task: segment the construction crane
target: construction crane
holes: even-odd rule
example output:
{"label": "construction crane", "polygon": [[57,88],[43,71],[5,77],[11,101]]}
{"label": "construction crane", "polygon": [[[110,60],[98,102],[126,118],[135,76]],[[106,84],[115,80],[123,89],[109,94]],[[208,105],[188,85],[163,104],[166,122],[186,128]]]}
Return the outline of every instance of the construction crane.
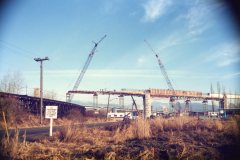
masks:
{"label": "construction crane", "polygon": [[[76,81],[72,90],[75,91],[78,89],[79,85],[81,82],[84,76],[85,72],[86,72],[91,61],[98,45],[105,37],[106,39],[106,35],[105,35],[97,42],[98,43],[94,42],[94,46],[89,55],[86,62],[85,63],[83,68],[79,76],[78,77],[77,81]],[[71,102],[73,98],[73,94],[67,93],[66,101],[69,102]]]}
{"label": "construction crane", "polygon": [[134,105],[135,107],[135,108],[138,114],[139,114],[139,111],[135,100],[131,94],[132,102],[133,100],[132,109]]}
{"label": "construction crane", "polygon": [[158,55],[154,50],[150,44],[149,44],[147,40],[144,40],[147,45],[155,55],[156,59],[157,58],[159,66],[164,77],[169,89],[172,91],[173,95],[174,96],[170,97],[170,102],[172,102],[176,99],[174,99],[175,91],[170,80],[163,64],[160,59]]}

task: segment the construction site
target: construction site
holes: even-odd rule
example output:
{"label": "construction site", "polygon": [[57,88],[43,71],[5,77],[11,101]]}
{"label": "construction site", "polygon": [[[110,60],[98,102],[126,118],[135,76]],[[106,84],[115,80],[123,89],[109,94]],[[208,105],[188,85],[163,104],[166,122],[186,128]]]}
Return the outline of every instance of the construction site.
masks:
{"label": "construction site", "polygon": [[3,17],[5,34],[0,38],[0,79],[0,159],[34,159],[67,160],[77,159],[84,160],[153,160],[157,159],[172,160],[177,159],[182,160],[208,159],[215,160],[240,160],[240,103],[239,82],[239,42],[235,33],[232,29],[234,25],[229,22],[230,9],[221,2],[185,2],[157,0],[144,0],[140,2],[131,1],[97,1],[93,3],[81,0],[72,2],[58,1],[47,2],[43,1],[35,1],[10,5],[2,11],[8,18]]}
{"label": "construction site", "polygon": [[[178,90],[174,89],[166,70],[159,56],[154,50],[150,44],[145,40],[145,42],[156,58],[163,77],[169,89],[160,89],[154,88],[139,90],[133,89],[111,90],[102,89],[98,90],[83,90],[79,89],[81,83],[87,75],[87,70],[98,46],[106,37],[106,34],[94,45],[72,89],[66,93],[66,102],[43,98],[42,66],[41,65],[40,88],[34,89],[34,96],[23,95],[0,92],[1,103],[8,106],[3,107],[1,104],[3,129],[0,133],[3,137],[1,148],[3,158],[14,158],[27,159],[33,155],[34,159],[43,158],[52,159],[76,159],[74,158],[86,159],[90,158],[97,159],[134,159],[135,154],[137,154],[137,159],[192,159],[200,158],[215,159],[221,159],[224,157],[232,158],[237,155],[236,149],[240,148],[233,143],[239,135],[239,128],[240,96],[235,94],[220,93],[220,85],[216,94],[211,87],[211,93],[205,93],[197,91]],[[92,105],[81,105],[81,99],[79,104],[73,102],[75,94],[90,95],[93,97]],[[221,150],[226,149],[218,137],[230,135],[228,134],[233,133],[231,140],[226,140],[230,150],[221,155]],[[153,110],[152,100],[156,99],[170,102],[167,106],[158,106],[159,110]],[[17,106],[22,115],[16,120],[17,115],[11,114],[11,108],[13,107],[11,103]],[[107,104],[102,108],[98,103],[99,96],[108,96]],[[51,114],[55,114],[57,120],[53,126],[53,118],[50,118],[50,130],[48,127],[47,114]],[[193,111],[194,101],[200,104],[201,111]],[[50,58],[46,57],[44,58],[35,58],[34,60],[41,63]],[[125,98],[130,98],[132,106],[125,106]],[[119,99],[119,105],[111,105],[110,100]],[[81,145],[72,152],[69,145]],[[204,147],[198,152],[197,147],[201,143]],[[49,107],[57,107],[57,111],[53,109],[48,113]],[[209,148],[209,145],[216,145],[221,148]],[[59,150],[51,145],[60,147],[66,150]],[[46,144],[52,146],[51,152],[48,152],[49,148]],[[140,105],[136,103],[136,98],[140,99]],[[200,142],[201,137],[204,137],[204,144]],[[40,146],[45,146],[41,149],[41,152],[37,152]],[[34,130],[30,127],[42,126]],[[220,133],[216,135],[211,135],[216,131]],[[110,99],[113,95],[118,98]],[[26,148],[31,152],[25,153]],[[194,145],[190,145],[189,142],[194,142]],[[192,137],[186,139],[186,135]],[[127,148],[127,154],[123,154]],[[29,149],[30,146],[36,149]],[[191,139],[194,137],[199,137],[196,139]],[[12,129],[15,125],[16,130]],[[183,105],[181,107],[180,100]],[[196,148],[192,150],[189,148]]]}
{"label": "construction site", "polygon": [[[149,118],[160,114],[157,113],[153,113],[151,104],[152,98],[169,99],[170,104],[161,115],[195,115],[207,115],[213,117],[226,117],[228,113],[239,113],[240,105],[239,107],[240,99],[240,95],[228,94],[224,92],[220,94],[220,86],[218,83],[218,92],[216,93],[213,92],[212,85],[211,88],[211,93],[204,93],[197,91],[191,91],[175,90],[169,78],[166,70],[159,56],[148,42],[145,39],[144,41],[153,53],[157,60],[159,67],[169,89],[149,89],[145,90],[123,89],[120,91],[112,90],[114,91],[102,90],[97,91],[83,90],[77,90],[84,76],[93,57],[95,52],[98,45],[106,36],[106,35],[96,43],[91,51],[77,80],[74,85],[73,89],[68,91],[66,94],[66,101],[71,102],[75,94],[88,94],[93,95],[93,105],[92,103],[93,110],[97,110],[99,108],[98,103],[98,95],[108,95],[107,110],[107,115],[109,110],[108,110],[110,98],[111,94],[119,97],[119,106],[123,113],[124,105],[124,97],[132,97],[132,113],[129,113],[129,111],[118,116],[116,108],[114,111],[116,113],[109,117],[116,118],[122,118],[126,115],[133,117],[134,112],[140,112],[134,99],[134,97],[142,97],[142,102],[141,113],[144,118]],[[193,101],[197,101],[202,103],[204,110],[200,113],[198,113],[191,111],[190,104]],[[179,100],[183,100],[185,103],[183,109],[177,108],[176,103]],[[209,111],[207,105],[212,101],[212,109],[213,110]],[[229,101],[234,101],[236,104],[231,107]],[[214,109],[214,103],[218,102],[217,103],[218,109]]]}

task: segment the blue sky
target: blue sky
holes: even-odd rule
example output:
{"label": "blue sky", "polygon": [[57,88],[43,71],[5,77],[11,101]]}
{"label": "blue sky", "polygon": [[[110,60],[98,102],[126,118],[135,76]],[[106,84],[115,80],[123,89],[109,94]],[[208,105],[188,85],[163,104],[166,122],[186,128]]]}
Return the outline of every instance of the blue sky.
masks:
{"label": "blue sky", "polygon": [[34,61],[33,57],[49,57],[50,61],[44,62],[44,90],[54,91],[63,97],[67,91],[71,90],[93,46],[92,41],[98,41],[105,33],[107,36],[100,45],[78,89],[96,90],[105,88],[110,90],[125,88],[141,89],[156,88],[168,88],[159,68],[156,58],[144,42],[146,38],[158,53],[176,90],[192,90],[209,92],[211,82],[216,90],[217,82],[224,86],[227,91],[240,92],[240,57],[239,32],[232,22],[229,10],[224,4],[212,0],[180,0],[100,0],[96,1],[88,0],[25,0],[16,1],[5,8],[1,21],[0,38],[0,78],[10,72],[20,72],[29,89],[39,87],[39,64]]}

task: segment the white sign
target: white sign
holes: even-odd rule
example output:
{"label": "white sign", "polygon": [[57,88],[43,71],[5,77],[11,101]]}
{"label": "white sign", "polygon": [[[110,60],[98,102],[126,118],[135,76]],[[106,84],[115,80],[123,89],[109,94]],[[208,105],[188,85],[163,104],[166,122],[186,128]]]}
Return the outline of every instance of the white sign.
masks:
{"label": "white sign", "polygon": [[46,106],[45,117],[46,118],[50,119],[50,128],[49,135],[52,136],[53,126],[53,119],[57,119],[57,112],[58,106]]}
{"label": "white sign", "polygon": [[46,106],[45,117],[45,118],[52,119],[57,119],[57,114],[58,106]]}

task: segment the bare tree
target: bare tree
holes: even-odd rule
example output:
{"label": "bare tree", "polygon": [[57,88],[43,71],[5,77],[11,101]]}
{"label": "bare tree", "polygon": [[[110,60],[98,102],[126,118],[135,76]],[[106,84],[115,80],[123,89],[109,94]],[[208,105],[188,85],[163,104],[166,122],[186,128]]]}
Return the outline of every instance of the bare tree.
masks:
{"label": "bare tree", "polygon": [[43,97],[49,99],[56,100],[57,98],[57,93],[53,91],[43,91],[45,92]]}
{"label": "bare tree", "polygon": [[19,72],[15,72],[13,73],[9,73],[4,76],[3,77],[0,81],[0,91],[10,93],[14,93],[18,94],[22,92],[20,91],[24,88],[23,85],[23,79],[20,73]]}
{"label": "bare tree", "polygon": [[15,98],[6,96],[7,97],[0,97],[0,109],[1,115],[3,111],[5,113],[8,125],[13,126],[18,125],[16,124],[21,124],[22,122],[22,117],[24,113],[19,101]]}
{"label": "bare tree", "polygon": [[[1,113],[4,112],[5,112],[7,121],[8,124],[13,125],[17,124],[22,123],[21,117],[23,112],[23,111],[19,102],[16,98],[5,96],[1,97],[0,98],[0,109]],[[23,80],[21,75],[19,72],[15,72],[13,73],[9,73],[2,77],[0,81],[0,91],[3,92],[19,94],[23,88]]]}

